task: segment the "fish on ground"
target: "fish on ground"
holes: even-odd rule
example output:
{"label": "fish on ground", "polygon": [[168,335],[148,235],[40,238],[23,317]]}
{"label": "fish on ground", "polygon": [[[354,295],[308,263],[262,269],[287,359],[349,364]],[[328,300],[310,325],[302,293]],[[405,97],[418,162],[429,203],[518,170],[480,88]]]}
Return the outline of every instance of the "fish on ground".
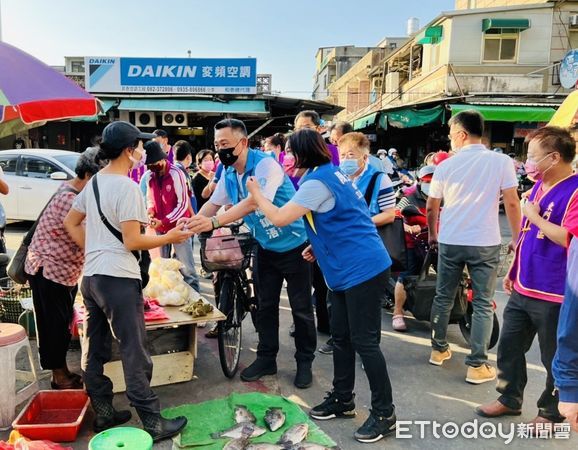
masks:
{"label": "fish on ground", "polygon": [[261,436],[268,431],[264,428],[260,427],[255,424],[251,422],[243,422],[239,423],[228,429],[223,431],[211,434],[212,439],[217,439],[222,437],[226,437],[234,439],[245,437],[245,438],[256,437]]}
{"label": "fish on ground", "polygon": [[234,411],[234,415],[235,423],[240,423],[247,422],[256,423],[256,418],[254,414],[250,412],[246,406],[242,405],[236,405]]}
{"label": "fish on ground", "polygon": [[272,432],[276,431],[284,425],[286,418],[285,414],[283,412],[282,408],[270,407],[266,412],[264,419],[269,428]]}
{"label": "fish on ground", "polygon": [[305,423],[299,423],[289,428],[281,437],[277,443],[285,446],[289,446],[297,444],[305,440],[307,436],[309,426]]}

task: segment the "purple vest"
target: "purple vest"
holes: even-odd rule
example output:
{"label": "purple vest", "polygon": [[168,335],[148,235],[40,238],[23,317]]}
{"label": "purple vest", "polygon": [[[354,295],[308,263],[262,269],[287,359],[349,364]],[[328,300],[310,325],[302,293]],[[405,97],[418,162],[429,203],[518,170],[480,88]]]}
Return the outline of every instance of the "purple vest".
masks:
{"label": "purple vest", "polygon": [[[528,291],[557,297],[562,303],[565,287],[567,256],[567,249],[553,242],[544,235],[537,226],[530,223],[527,218],[523,217],[521,231],[516,251],[516,258],[510,276],[516,279],[520,286]],[[566,215],[568,206],[578,193],[578,175],[573,175],[561,181],[544,194],[539,203],[541,216],[552,223],[561,226]],[[543,183],[539,181],[534,187],[528,201],[533,201]]]}

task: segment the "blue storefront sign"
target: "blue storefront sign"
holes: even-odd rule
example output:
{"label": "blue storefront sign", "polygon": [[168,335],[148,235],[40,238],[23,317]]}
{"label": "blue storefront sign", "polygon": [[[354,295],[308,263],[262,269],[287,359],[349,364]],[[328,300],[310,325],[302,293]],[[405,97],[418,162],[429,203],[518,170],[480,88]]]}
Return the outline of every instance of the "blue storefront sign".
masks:
{"label": "blue storefront sign", "polygon": [[85,57],[86,88],[89,92],[98,93],[157,93],[180,94],[255,94],[257,77],[256,68],[256,58],[236,58],[220,59],[206,58],[202,59],[190,58],[135,58],[113,57]]}

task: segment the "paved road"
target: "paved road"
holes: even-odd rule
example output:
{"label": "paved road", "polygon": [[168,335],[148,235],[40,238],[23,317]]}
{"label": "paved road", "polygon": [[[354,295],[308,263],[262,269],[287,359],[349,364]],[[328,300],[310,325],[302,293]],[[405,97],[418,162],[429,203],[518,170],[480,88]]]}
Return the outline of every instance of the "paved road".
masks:
{"label": "paved road", "polygon": [[[468,352],[457,325],[450,326],[449,337],[455,356],[440,368],[428,365],[430,328],[427,323],[408,320],[410,332],[403,334],[394,332],[391,327],[391,313],[384,310],[382,322],[382,348],[385,353],[393,386],[398,419],[406,421],[436,421],[440,423],[454,422],[461,424],[475,420],[482,421],[472,412],[477,405],[496,398],[493,382],[475,387],[464,382],[466,368],[463,359]],[[200,402],[227,395],[232,392],[264,391],[286,396],[307,409],[321,401],[325,392],[331,389],[332,371],[332,357],[318,354],[314,363],[314,384],[310,389],[297,390],[292,383],[296,368],[293,359],[294,345],[287,332],[292,320],[286,296],[282,300],[280,341],[281,347],[278,362],[279,370],[277,376],[265,377],[260,383],[242,383],[237,376],[234,380],[225,379],[220,370],[216,340],[205,339],[201,332],[198,356],[195,365],[195,377],[191,382],[155,388],[164,407]],[[426,428],[423,439],[419,437],[420,431],[419,425],[410,426],[406,433],[414,435],[412,439],[397,439],[393,437],[372,445],[357,444],[352,437],[353,432],[365,420],[370,399],[367,381],[358,361],[356,385],[358,416],[353,420],[336,420],[319,423],[320,427],[334,439],[343,450],[397,448],[461,449],[467,446],[473,449],[504,448],[504,439],[498,437],[491,439],[457,439],[435,438],[431,428]],[[545,381],[545,371],[541,365],[536,343],[527,355],[529,370],[524,409],[521,417],[491,420],[491,424],[502,426],[505,432],[511,424],[530,420],[538,413],[535,405]],[[578,447],[578,437],[572,436],[571,440],[531,440],[516,438],[507,447],[519,449],[529,446],[536,448],[568,449]],[[247,319],[244,333],[241,363],[244,367],[253,361],[257,344],[256,335]],[[8,227],[8,246],[14,249],[27,228],[26,224],[15,224]],[[91,435],[88,424],[84,425],[78,441],[73,445],[73,449],[86,449]],[[500,322],[507,297],[500,289],[496,294]],[[69,355],[71,367],[78,367],[80,354],[72,350]],[[124,395],[116,395],[115,400],[116,407],[126,407],[128,403]],[[211,297],[211,284],[204,279],[201,290]],[[171,449],[171,441],[155,445],[155,449]],[[49,380],[48,373],[43,373],[42,384],[47,388]],[[491,360],[496,361],[495,347],[490,353]],[[319,336],[319,343],[324,342],[325,336]],[[139,426],[138,421],[133,420],[133,424]],[[0,433],[0,439],[7,435]]]}

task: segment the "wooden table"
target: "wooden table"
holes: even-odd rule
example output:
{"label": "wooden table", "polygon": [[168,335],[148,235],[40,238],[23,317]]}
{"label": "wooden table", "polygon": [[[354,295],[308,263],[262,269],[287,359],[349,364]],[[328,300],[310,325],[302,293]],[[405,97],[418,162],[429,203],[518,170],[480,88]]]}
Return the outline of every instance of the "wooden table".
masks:
{"label": "wooden table", "polygon": [[[201,322],[212,322],[224,320],[225,316],[215,308],[209,315],[196,318],[179,310],[179,307],[163,307],[170,319],[146,322],[147,342],[153,363],[153,370],[151,386],[157,386],[189,381],[193,378],[194,360],[197,355],[197,324]],[[104,373],[113,381],[113,392],[124,392],[126,388],[122,367],[122,363],[115,348],[115,342],[113,338],[113,356],[111,361],[104,366]],[[161,342],[159,346],[155,344]]]}

